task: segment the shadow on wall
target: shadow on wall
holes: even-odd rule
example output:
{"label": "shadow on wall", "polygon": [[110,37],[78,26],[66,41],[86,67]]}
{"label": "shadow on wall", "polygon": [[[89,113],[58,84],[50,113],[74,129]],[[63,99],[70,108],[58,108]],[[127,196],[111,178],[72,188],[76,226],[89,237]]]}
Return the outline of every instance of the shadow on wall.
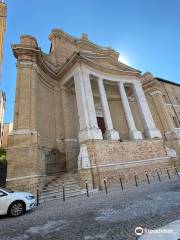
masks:
{"label": "shadow on wall", "polygon": [[57,149],[52,149],[51,151],[46,154],[46,175],[52,175],[57,174],[63,172],[65,172],[66,168],[65,154],[61,152]]}

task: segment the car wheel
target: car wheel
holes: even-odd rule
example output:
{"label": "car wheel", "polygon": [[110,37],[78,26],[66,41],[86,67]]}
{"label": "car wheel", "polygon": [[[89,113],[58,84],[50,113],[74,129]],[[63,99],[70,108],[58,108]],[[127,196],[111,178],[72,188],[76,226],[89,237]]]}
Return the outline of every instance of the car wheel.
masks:
{"label": "car wheel", "polygon": [[21,214],[25,212],[25,206],[24,202],[20,201],[16,201],[14,202],[9,206],[8,213],[10,216],[15,217],[20,216]]}

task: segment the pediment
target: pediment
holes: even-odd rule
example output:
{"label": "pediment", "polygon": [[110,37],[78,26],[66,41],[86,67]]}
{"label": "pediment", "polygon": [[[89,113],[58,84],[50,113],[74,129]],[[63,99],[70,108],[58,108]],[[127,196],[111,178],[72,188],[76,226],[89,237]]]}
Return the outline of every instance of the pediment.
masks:
{"label": "pediment", "polygon": [[109,56],[101,54],[90,54],[82,52],[83,57],[87,59],[95,64],[99,65],[99,66],[115,70],[120,71],[131,72],[135,73],[139,72],[140,74],[140,71],[129,66],[119,61],[114,59]]}
{"label": "pediment", "polygon": [[97,54],[108,55],[115,60],[118,60],[119,55],[120,54],[111,48],[105,47],[104,47],[97,45],[89,41],[85,41],[79,40],[81,41],[78,41],[79,50],[82,52],[84,52],[92,54]]}

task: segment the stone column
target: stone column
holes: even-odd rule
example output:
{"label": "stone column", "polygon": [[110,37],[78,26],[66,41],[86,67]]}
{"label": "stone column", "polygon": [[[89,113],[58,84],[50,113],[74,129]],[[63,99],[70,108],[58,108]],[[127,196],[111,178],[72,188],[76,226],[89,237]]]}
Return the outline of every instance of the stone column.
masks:
{"label": "stone column", "polygon": [[121,98],[122,102],[122,104],[124,111],[128,126],[129,130],[129,135],[130,139],[143,139],[141,132],[137,130],[135,124],[132,113],[129,103],[128,98],[125,91],[124,84],[123,82],[119,82],[118,85]]}
{"label": "stone column", "polygon": [[105,138],[111,140],[118,140],[120,139],[119,134],[118,132],[114,130],[112,121],[110,112],[108,103],[104,86],[103,81],[101,78],[98,78],[98,84],[100,96],[102,108],[103,110],[103,114],[105,122],[106,130],[105,134]]}
{"label": "stone column", "polygon": [[101,131],[98,127],[97,122],[95,109],[93,97],[90,80],[89,76],[86,71],[82,68],[77,68],[74,73],[74,79],[76,96],[78,111],[80,128],[79,137],[79,141],[81,142],[85,141],[89,139],[103,139]]}
{"label": "stone column", "polygon": [[14,115],[14,120],[13,129],[15,130],[22,129],[26,129],[37,130],[37,81],[36,64],[30,63],[32,64],[27,64],[24,62],[25,63],[17,64],[17,72],[16,97]]}
{"label": "stone column", "polygon": [[137,82],[133,82],[133,92],[136,99],[137,104],[141,117],[145,131],[145,135],[149,138],[162,138],[162,136],[160,130],[156,128],[151,112],[147,101],[145,95],[140,81],[135,81]]}
{"label": "stone column", "polygon": [[151,95],[154,101],[154,103],[159,113],[159,116],[161,120],[163,127],[165,131],[165,134],[167,138],[174,139],[179,138],[180,140],[180,129],[178,128],[174,128],[174,125],[170,115],[166,107],[161,91],[157,91],[159,90],[152,92]]}

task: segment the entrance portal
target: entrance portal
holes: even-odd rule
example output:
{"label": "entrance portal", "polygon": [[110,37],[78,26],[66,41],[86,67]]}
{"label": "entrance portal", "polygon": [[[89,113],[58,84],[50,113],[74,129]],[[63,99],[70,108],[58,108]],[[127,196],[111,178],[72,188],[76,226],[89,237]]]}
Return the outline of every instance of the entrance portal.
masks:
{"label": "entrance portal", "polygon": [[99,127],[101,130],[103,135],[105,133],[106,129],[104,119],[104,117],[97,117],[98,128]]}

